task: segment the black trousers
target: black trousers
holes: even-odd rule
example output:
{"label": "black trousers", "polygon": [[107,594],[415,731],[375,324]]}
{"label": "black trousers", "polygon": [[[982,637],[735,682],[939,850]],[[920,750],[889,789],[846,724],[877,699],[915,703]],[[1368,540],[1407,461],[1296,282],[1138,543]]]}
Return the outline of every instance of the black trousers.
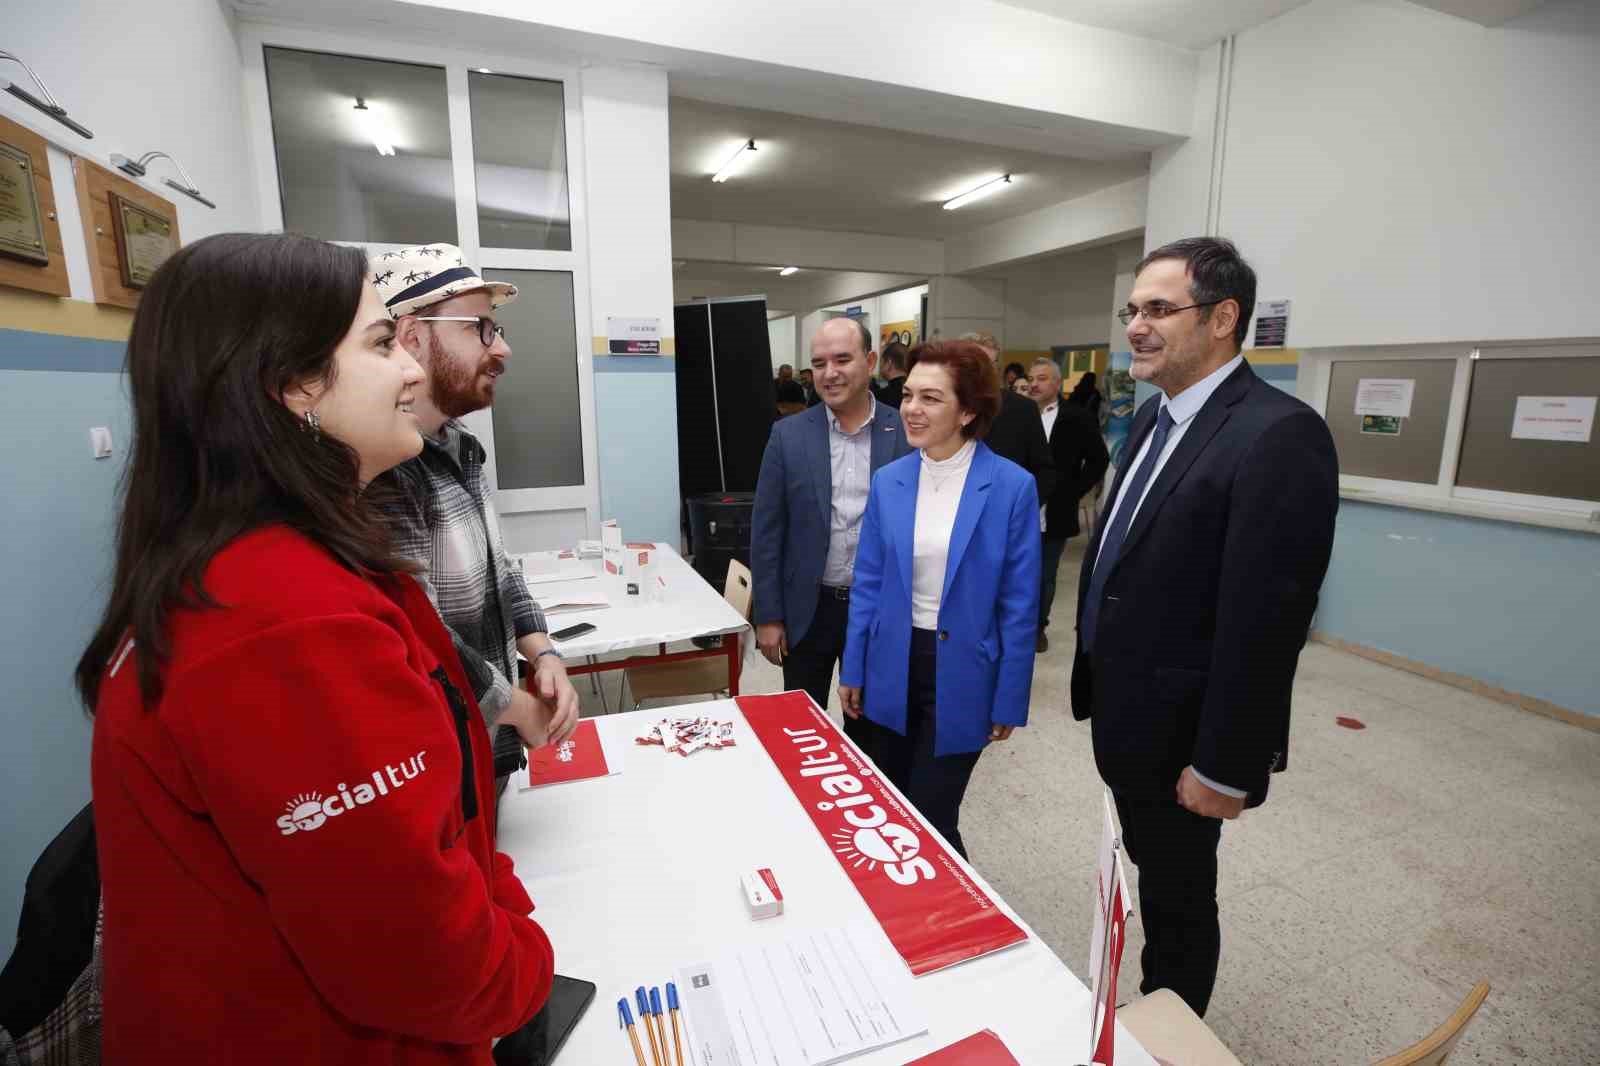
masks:
{"label": "black trousers", "polygon": [[862,718],[856,721],[867,737],[857,742],[890,781],[949,842],[964,859],[967,855],[958,827],[960,806],[981,751],[941,756],[935,756],[937,635],[934,631],[913,629],[908,679],[906,735]]}
{"label": "black trousers", "polygon": [[[802,689],[809,693],[818,706],[825,710],[829,707],[833,675],[844,651],[849,611],[848,590],[819,585],[817,607],[810,626],[801,640],[790,647],[782,666],[785,690]],[[845,734],[860,746],[862,729],[858,721],[845,717]]]}
{"label": "black trousers", "polygon": [[1040,610],[1038,630],[1042,634],[1048,626],[1057,586],[1057,574],[1062,556],[1067,543],[1067,538],[1053,538],[1047,533],[1042,537]]}
{"label": "black trousers", "polygon": [[1221,819],[1198,816],[1179,805],[1173,792],[1162,796],[1131,796],[1114,793],[1126,855],[1138,868],[1140,918],[1147,938],[1141,957],[1143,976],[1141,992],[1145,994],[1167,987],[1184,1000],[1197,1015],[1204,1015],[1214,987],[1220,951],[1220,930],[1216,892]]}

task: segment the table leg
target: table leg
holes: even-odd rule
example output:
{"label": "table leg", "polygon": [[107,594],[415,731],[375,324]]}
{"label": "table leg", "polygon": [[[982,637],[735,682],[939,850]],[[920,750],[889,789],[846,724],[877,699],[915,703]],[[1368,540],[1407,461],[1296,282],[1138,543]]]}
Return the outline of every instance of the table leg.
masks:
{"label": "table leg", "polygon": [[728,658],[729,666],[729,691],[730,697],[737,697],[740,693],[739,689],[741,661],[740,650],[740,641],[738,633],[728,633],[723,636],[723,646]]}

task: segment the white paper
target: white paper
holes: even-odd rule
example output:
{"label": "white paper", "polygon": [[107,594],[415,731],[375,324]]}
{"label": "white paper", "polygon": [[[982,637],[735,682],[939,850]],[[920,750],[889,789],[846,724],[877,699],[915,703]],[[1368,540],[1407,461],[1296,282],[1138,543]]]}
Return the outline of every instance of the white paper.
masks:
{"label": "white paper", "polygon": [[1518,396],[1511,435],[1512,439],[1523,439],[1586,443],[1591,440],[1598,397],[1568,397]]}
{"label": "white paper", "polygon": [[907,968],[876,923],[861,922],[842,927],[811,931],[734,950],[711,961],[680,968],[678,984],[694,1059],[702,1066],[822,1066],[924,1034],[928,1027]]}
{"label": "white paper", "polygon": [[574,567],[542,572],[524,572],[524,581],[530,585],[557,582],[576,581],[596,578],[600,575],[585,567]]}
{"label": "white paper", "polygon": [[608,520],[602,524],[602,545],[603,567],[606,572],[620,576],[624,571],[624,544],[620,527],[615,520]]}
{"label": "white paper", "polygon": [[547,615],[566,612],[603,609],[610,606],[609,598],[598,592],[590,595],[553,597],[548,600],[542,599],[538,601],[542,612]]}
{"label": "white paper", "polygon": [[1415,379],[1371,379],[1363,378],[1358,381],[1354,414],[1385,416],[1410,418],[1415,383]]}

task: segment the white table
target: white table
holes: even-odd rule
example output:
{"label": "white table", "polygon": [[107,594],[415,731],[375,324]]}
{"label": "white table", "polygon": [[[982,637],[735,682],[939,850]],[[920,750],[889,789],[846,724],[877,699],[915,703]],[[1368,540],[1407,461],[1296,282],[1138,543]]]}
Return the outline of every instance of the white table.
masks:
{"label": "white table", "polygon": [[[546,618],[552,633],[583,621],[595,625],[594,631],[555,645],[568,661],[657,645],[657,653],[604,662],[570,663],[566,671],[571,676],[659,663],[727,656],[730,694],[738,695],[741,658],[739,635],[749,626],[745,618],[674,550],[659,541],[651,547],[656,576],[661,579],[656,594],[628,595],[626,577],[605,573],[600,559],[563,559],[558,552],[536,552],[513,557],[527,576],[564,569],[583,570],[599,576],[570,581],[529,582],[529,593],[541,604],[601,595],[610,603],[605,609],[561,611]],[[721,635],[721,647],[668,653],[667,643]]]}
{"label": "white table", "polygon": [[[508,790],[499,806],[499,848],[511,856],[536,905],[534,916],[551,938],[558,972],[596,982],[597,996],[558,1058],[564,1065],[632,1064],[632,1050],[618,1026],[616,1000],[643,984],[665,986],[680,966],[707,960],[727,946],[784,938],[808,928],[841,925],[871,915],[732,700],[692,704],[693,712],[734,720],[737,746],[683,757],[652,747],[631,746],[634,737],[673,709],[655,708],[594,719],[599,730],[630,745],[620,775],[523,791]],[[968,874],[1030,938],[1022,944],[915,980],[916,990],[931,1023],[928,1035],[848,1060],[861,1066],[898,1066],[987,1027],[997,1032],[1021,1063],[1060,1065],[1086,1061],[1089,991],[976,871],[963,864]],[[772,868],[785,892],[785,914],[762,922],[749,919],[739,886],[740,873],[764,866]],[[1119,1024],[1117,1036],[1117,1066],[1153,1066],[1154,1061]],[[1083,882],[1058,886],[1063,897],[1090,891],[1093,856],[1086,856]]]}

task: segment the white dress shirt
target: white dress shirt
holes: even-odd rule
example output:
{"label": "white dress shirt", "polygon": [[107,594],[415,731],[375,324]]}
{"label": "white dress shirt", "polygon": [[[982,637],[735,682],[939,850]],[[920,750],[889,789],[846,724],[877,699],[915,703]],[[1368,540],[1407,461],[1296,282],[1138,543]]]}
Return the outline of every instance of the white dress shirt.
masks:
{"label": "white dress shirt", "polygon": [[925,451],[919,453],[921,462],[914,525],[912,580],[912,624],[915,629],[937,630],[953,527],[976,446],[976,440],[968,440],[956,453],[943,461],[930,459]]}
{"label": "white dress shirt", "polygon": [[869,411],[866,419],[854,433],[846,433],[831,408],[827,409],[831,488],[829,543],[821,584],[848,588],[852,583],[861,525],[870,489],[872,434],[877,402],[869,393]]}
{"label": "white dress shirt", "polygon": [[[1041,409],[1041,419],[1043,423],[1045,437],[1048,443],[1057,419],[1060,401],[1058,399]],[[1041,501],[1040,510],[1040,525],[1041,533],[1047,532],[1046,512],[1047,504]],[[1058,471],[1058,476],[1067,477],[1066,471]]]}
{"label": "white dress shirt", "polygon": [[[1167,409],[1173,423],[1162,451],[1140,497],[1132,502],[1133,510],[1128,521],[1129,530],[1146,496],[1197,415],[1218,388],[1242,363],[1244,356],[1240,354],[1172,399],[1162,393],[1161,406]],[[1201,782],[1216,791],[1234,798],[1246,797],[1247,791],[1213,781],[1196,770],[1195,775]],[[1139,450],[1130,461],[1129,471],[1137,471],[1144,461],[1155,435],[1153,431],[1146,437]],[[1123,480],[1115,504],[1115,509],[1123,506],[1131,475]],[[1106,527],[1117,513],[1114,508],[1107,517]],[[1098,551],[1103,549],[1103,541],[1095,556],[1098,564]]]}

